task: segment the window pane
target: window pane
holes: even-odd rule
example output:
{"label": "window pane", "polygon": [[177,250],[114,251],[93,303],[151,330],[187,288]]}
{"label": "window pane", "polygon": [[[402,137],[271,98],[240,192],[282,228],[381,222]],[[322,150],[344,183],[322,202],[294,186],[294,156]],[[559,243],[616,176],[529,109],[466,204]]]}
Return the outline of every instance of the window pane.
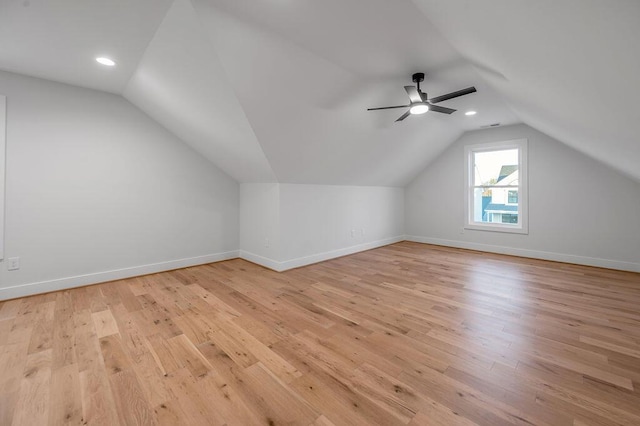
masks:
{"label": "window pane", "polygon": [[474,216],[475,222],[496,223],[518,223],[518,191],[507,188],[494,187],[485,189],[475,188],[482,194],[488,192],[490,195],[474,199],[474,207],[482,209],[480,213]]}
{"label": "window pane", "polygon": [[497,186],[519,185],[518,149],[509,149],[507,150],[483,151],[474,153],[474,185],[497,185],[491,187],[474,189],[474,198],[473,202],[474,212],[473,217],[475,222],[503,224],[518,224],[518,189],[499,187]]}
{"label": "window pane", "polygon": [[510,149],[508,150],[503,150],[484,152],[478,152],[474,153],[474,186],[495,184],[500,185],[518,185],[518,149]]}
{"label": "window pane", "polygon": [[[518,208],[517,204],[508,205],[503,202],[506,197],[507,188],[474,188],[473,213],[473,221],[483,223],[517,223]],[[510,217],[506,222],[504,216]]]}
{"label": "window pane", "polygon": [[517,224],[518,222],[518,218],[517,214],[503,214],[502,217],[502,223],[506,223]]}

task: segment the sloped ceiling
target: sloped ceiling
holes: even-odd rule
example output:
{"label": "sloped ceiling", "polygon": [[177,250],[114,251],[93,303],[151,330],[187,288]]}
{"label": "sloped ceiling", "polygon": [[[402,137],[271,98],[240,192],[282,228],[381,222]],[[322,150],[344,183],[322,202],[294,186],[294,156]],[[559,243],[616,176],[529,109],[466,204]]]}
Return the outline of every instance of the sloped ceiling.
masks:
{"label": "sloped ceiling", "polygon": [[428,18],[467,61],[478,64],[485,78],[510,105],[523,122],[635,178],[640,181],[640,21],[640,2],[636,0],[536,0],[508,0],[458,1],[414,0]]}
{"label": "sloped ceiling", "polygon": [[137,69],[123,92],[125,97],[198,151],[228,174],[241,181],[256,182],[269,182],[275,180],[275,176],[248,121],[241,106],[228,82],[222,65],[215,50],[205,34],[193,8],[188,0],[176,0],[168,12],[141,60]]}
{"label": "sloped ceiling", "polygon": [[[0,68],[121,94],[240,182],[270,182],[404,186],[463,132],[496,122],[510,124],[522,121],[640,180],[640,152],[640,109],[637,105],[639,61],[634,41],[640,39],[639,2],[579,0],[552,1],[496,0],[470,1],[462,0],[304,0],[288,1],[222,0],[82,1],[6,0],[0,3]],[[423,88],[431,97],[473,85],[478,93],[442,103],[462,111],[450,116],[430,113],[393,124],[403,110],[367,112],[366,107],[407,104],[403,86],[411,83],[412,72],[427,72]],[[109,71],[98,67],[92,59],[103,52],[117,59],[118,67]],[[479,112],[474,118],[463,115],[470,108]]]}

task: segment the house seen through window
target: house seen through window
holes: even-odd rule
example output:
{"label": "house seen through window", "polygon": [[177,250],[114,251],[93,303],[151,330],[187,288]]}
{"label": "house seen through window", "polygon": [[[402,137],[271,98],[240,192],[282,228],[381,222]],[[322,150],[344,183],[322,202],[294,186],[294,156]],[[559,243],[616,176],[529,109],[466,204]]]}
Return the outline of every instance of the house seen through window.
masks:
{"label": "house seen through window", "polygon": [[506,232],[527,233],[525,195],[526,191],[526,140],[513,141],[470,146],[466,147],[466,218],[465,228]]}

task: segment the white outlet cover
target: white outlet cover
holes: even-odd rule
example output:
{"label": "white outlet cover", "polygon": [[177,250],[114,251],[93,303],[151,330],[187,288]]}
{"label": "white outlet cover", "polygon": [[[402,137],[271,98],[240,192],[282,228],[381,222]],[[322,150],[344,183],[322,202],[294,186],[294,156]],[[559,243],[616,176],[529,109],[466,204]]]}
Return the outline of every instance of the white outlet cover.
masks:
{"label": "white outlet cover", "polygon": [[9,258],[7,264],[7,268],[9,271],[16,270],[20,269],[20,259],[17,257],[13,257],[15,258]]}

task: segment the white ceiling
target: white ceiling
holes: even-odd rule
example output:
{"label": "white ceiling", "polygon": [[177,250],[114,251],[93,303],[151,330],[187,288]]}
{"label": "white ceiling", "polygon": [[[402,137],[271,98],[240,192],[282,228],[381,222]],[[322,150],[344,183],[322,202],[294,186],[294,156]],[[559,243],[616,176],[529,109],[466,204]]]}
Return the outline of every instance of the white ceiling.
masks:
{"label": "white ceiling", "polygon": [[[0,69],[120,94],[137,66],[138,62],[171,4],[171,0],[0,0]],[[107,68],[94,61],[97,56],[106,56],[116,60],[117,68]]]}
{"label": "white ceiling", "polygon": [[[499,0],[412,0],[178,0],[94,1],[3,0],[0,4],[0,69],[2,69],[121,94],[238,181],[403,186],[465,131],[496,122],[508,124],[522,121],[640,180],[640,148],[639,65],[636,43],[640,38],[640,1],[576,0],[551,1]],[[394,123],[403,110],[367,112],[365,108],[407,103],[403,86],[411,83],[412,72],[427,72],[423,88],[431,97],[473,85],[478,93],[442,103],[462,111],[450,116],[430,113]],[[111,55],[119,64],[114,70],[98,66],[93,58],[100,54]],[[479,111],[473,118],[462,115],[467,108]]]}

